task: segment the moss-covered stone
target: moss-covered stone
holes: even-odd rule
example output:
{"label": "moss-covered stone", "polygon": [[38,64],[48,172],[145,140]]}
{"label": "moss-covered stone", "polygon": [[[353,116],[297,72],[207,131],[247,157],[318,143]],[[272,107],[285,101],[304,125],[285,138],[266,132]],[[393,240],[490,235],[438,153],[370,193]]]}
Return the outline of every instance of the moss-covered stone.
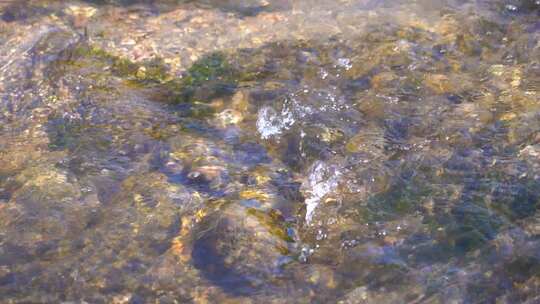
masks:
{"label": "moss-covered stone", "polygon": [[429,184],[424,182],[424,184],[420,181],[412,181],[409,183],[397,183],[391,186],[388,190],[371,197],[367,203],[367,208],[362,211],[365,219],[369,221],[388,220],[394,219],[404,215],[409,214],[421,208],[421,204],[435,193]]}
{"label": "moss-covered stone", "polygon": [[49,139],[49,148],[52,150],[63,150],[65,149],[73,151],[79,149],[94,149],[103,150],[108,148],[111,144],[110,140],[106,134],[100,130],[98,126],[79,120],[72,120],[66,119],[57,114],[53,114],[50,118],[48,123],[47,132]]}
{"label": "moss-covered stone", "polygon": [[[289,242],[293,242],[293,239],[288,235],[286,226],[283,217],[275,210],[271,210],[266,212],[252,208],[247,209],[247,214],[256,217],[260,224],[266,227],[270,233],[276,236],[285,241]],[[287,251],[282,254],[288,254],[288,251]],[[279,247],[280,250],[283,247]]]}

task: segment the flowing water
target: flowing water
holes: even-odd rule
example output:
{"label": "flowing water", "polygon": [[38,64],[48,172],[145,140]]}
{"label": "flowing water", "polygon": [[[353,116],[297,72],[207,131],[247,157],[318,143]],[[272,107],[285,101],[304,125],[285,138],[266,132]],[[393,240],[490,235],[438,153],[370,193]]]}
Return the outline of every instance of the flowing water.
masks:
{"label": "flowing water", "polygon": [[252,0],[151,1],[107,0],[80,1],[4,0],[0,2],[0,303],[531,303],[540,303],[540,0]]}

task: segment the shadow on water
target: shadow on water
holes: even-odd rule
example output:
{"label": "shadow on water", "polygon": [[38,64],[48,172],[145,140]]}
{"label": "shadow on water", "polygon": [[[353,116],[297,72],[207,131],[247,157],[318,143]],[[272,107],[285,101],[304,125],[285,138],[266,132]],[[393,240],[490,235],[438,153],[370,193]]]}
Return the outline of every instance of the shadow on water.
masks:
{"label": "shadow on water", "polygon": [[194,240],[193,248],[191,254],[193,261],[193,266],[200,270],[208,280],[220,287],[226,292],[236,296],[246,296],[255,292],[256,290],[248,274],[242,273],[237,270],[240,265],[230,264],[228,253],[229,254],[238,250],[235,245],[245,232],[241,231],[236,231],[228,219],[223,219],[210,217],[200,225],[202,233],[200,237]]}

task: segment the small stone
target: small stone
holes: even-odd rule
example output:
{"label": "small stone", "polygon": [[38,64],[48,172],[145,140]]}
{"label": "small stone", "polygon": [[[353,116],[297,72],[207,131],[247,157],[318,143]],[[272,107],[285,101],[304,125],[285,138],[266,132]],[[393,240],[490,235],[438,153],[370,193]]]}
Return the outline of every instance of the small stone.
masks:
{"label": "small stone", "polygon": [[498,65],[493,65],[489,68],[489,72],[494,75],[497,76],[501,76],[503,75],[506,68],[505,66],[501,64],[496,64]]}
{"label": "small stone", "polygon": [[240,198],[243,199],[255,199],[263,202],[269,200],[270,196],[266,193],[260,190],[256,189],[252,189],[248,190],[245,190],[240,192]]}
{"label": "small stone", "polygon": [[444,94],[450,92],[452,92],[454,88],[448,77],[448,76],[441,74],[427,74],[424,82],[427,87],[431,89],[438,94]]}
{"label": "small stone", "polygon": [[121,45],[127,46],[131,46],[136,45],[136,41],[134,39],[130,38],[126,38],[121,41]]}
{"label": "small stone", "polygon": [[112,300],[112,304],[125,304],[129,303],[129,302],[132,297],[131,293],[126,295],[118,295],[114,296]]}
{"label": "small stone", "polygon": [[136,77],[139,78],[145,78],[146,76],[146,68],[143,66],[139,67],[139,68],[136,73]]}
{"label": "small stone", "polygon": [[336,142],[343,138],[344,134],[341,130],[337,129],[327,128],[325,127],[320,134],[321,140],[328,143]]}
{"label": "small stone", "polygon": [[383,72],[374,76],[371,80],[371,84],[374,89],[380,89],[385,87],[392,81],[398,77],[392,72]]}
{"label": "small stone", "polygon": [[253,175],[257,184],[258,185],[262,185],[266,184],[272,180],[272,178],[264,168],[265,167],[258,167],[258,168],[254,170]]}
{"label": "small stone", "polygon": [[394,245],[400,240],[396,237],[394,236],[390,236],[388,235],[383,238],[385,239],[383,239],[386,244],[390,245]]}
{"label": "small stone", "polygon": [[217,114],[216,117],[223,126],[232,125],[238,124],[239,123],[243,121],[243,117],[242,113],[236,110],[232,109],[227,109]]}
{"label": "small stone", "polygon": [[202,176],[208,181],[211,181],[219,177],[222,171],[223,173],[224,169],[224,168],[220,166],[202,166],[197,168],[193,171],[189,173],[188,178],[195,179],[196,179]]}
{"label": "small stone", "polygon": [[186,247],[181,237],[177,237],[175,238],[174,238],[171,244],[170,251],[173,255],[177,257],[181,262],[186,263],[191,259],[189,250],[186,250]]}
{"label": "small stone", "polygon": [[241,90],[238,90],[233,96],[231,100],[232,102],[232,106],[236,111],[243,112],[247,111],[249,106],[249,100],[248,93]]}
{"label": "small stone", "polygon": [[83,15],[86,17],[91,17],[95,14],[97,10],[93,7],[88,6],[70,5],[65,10],[66,13],[76,15]]}
{"label": "small stone", "polygon": [[514,119],[518,116],[515,113],[511,112],[503,114],[500,118],[501,121],[509,121]]}

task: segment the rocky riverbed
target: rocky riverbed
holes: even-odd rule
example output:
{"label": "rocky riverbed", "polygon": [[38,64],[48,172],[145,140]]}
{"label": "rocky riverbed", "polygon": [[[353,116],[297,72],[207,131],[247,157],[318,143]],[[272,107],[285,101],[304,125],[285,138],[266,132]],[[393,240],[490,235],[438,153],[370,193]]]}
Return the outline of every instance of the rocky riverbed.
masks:
{"label": "rocky riverbed", "polygon": [[131,1],[127,0],[59,1],[0,1],[0,303],[538,303],[540,293],[540,2],[532,0],[514,1],[457,0],[417,1],[355,0],[197,1]]}

